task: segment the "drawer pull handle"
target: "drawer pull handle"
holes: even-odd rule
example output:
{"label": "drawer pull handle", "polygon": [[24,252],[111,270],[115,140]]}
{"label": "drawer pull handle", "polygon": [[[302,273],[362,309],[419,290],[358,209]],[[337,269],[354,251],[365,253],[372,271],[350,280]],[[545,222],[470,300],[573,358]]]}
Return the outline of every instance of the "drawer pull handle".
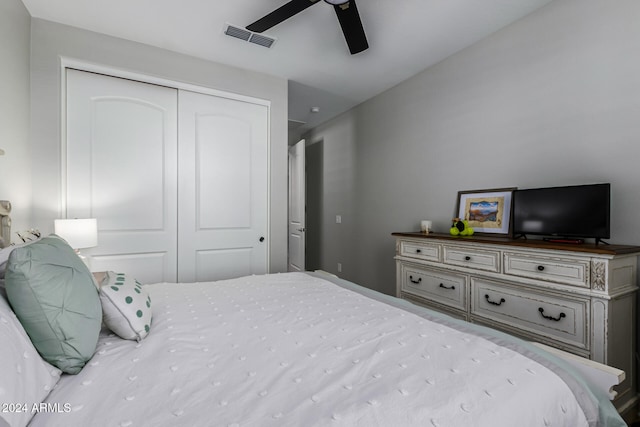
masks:
{"label": "drawer pull handle", "polygon": [[422,279],[420,276],[417,280],[416,279],[415,281],[412,275],[410,275],[409,278],[412,283],[417,284],[421,283]]}
{"label": "drawer pull handle", "polygon": [[555,318],[552,316],[548,316],[544,314],[544,309],[541,307],[540,306],[538,310],[544,319],[555,321],[559,321],[567,315],[563,312],[561,312],[557,318]]}
{"label": "drawer pull handle", "polygon": [[485,294],[485,298],[488,303],[494,305],[499,306],[506,302],[507,301],[503,298],[500,298],[499,302],[494,301],[490,300],[490,298],[488,294]]}
{"label": "drawer pull handle", "polygon": [[542,265],[538,265],[537,267],[538,271],[544,271],[545,267]]}
{"label": "drawer pull handle", "polygon": [[442,288],[449,290],[455,290],[455,286],[453,285],[449,287],[445,286],[442,282],[441,284],[440,282],[439,287]]}
{"label": "drawer pull handle", "polygon": [[416,253],[419,254],[422,252],[421,249],[416,249]]}
{"label": "drawer pull handle", "polygon": [[466,261],[470,261],[471,259],[471,257],[467,255],[467,256],[464,257],[465,262]]}

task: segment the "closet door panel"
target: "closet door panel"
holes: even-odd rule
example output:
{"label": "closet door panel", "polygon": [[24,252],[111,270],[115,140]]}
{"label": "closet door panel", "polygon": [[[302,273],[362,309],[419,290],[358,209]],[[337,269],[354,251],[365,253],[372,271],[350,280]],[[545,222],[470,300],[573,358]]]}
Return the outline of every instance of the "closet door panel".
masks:
{"label": "closet door panel", "polygon": [[121,100],[117,98],[106,97],[95,101],[95,107],[91,157],[92,161],[91,191],[93,215],[101,218],[101,229],[107,231],[157,231],[164,229],[164,174],[165,166],[163,161],[165,152],[163,133],[164,111],[152,104],[145,105],[135,100]]}
{"label": "closet door panel", "polygon": [[233,118],[202,114],[196,118],[196,163],[198,222],[197,228],[201,230],[210,229],[247,229],[251,227],[251,210],[252,204],[251,195],[251,128],[250,123]]}
{"label": "closet door panel", "polygon": [[164,281],[175,282],[175,279],[167,280],[155,276],[159,272],[163,272],[168,261],[168,256],[167,252],[152,252],[146,251],[139,253],[128,253],[112,255],[96,255],[91,258],[91,267],[93,271],[113,271],[124,272],[130,274],[142,283],[156,283]]}
{"label": "closet door panel", "polygon": [[[248,274],[247,271],[252,271],[252,264],[253,248],[249,247],[245,248],[240,248],[213,250],[196,250],[196,264],[195,269],[197,278],[215,278],[219,279],[239,277]],[[206,279],[200,279],[201,281]]]}
{"label": "closet door panel", "polygon": [[178,276],[180,281],[207,281],[267,272],[268,227],[267,223],[268,181],[267,169],[268,143],[268,108],[264,106],[242,101],[184,91],[180,91],[179,96],[179,151],[179,243]]}
{"label": "closet door panel", "polygon": [[98,247],[83,251],[92,255],[92,270],[114,270],[128,273],[145,283],[177,280],[177,90],[164,87],[74,70],[67,70],[67,138],[66,199],[67,217],[97,218],[99,230]]}

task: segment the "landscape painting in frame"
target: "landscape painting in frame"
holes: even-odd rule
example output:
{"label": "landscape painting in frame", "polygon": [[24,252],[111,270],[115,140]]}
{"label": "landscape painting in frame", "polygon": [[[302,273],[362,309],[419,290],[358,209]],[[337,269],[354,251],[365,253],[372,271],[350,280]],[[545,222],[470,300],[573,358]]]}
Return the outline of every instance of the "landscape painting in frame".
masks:
{"label": "landscape painting in frame", "polygon": [[472,227],[475,233],[488,234],[511,235],[510,223],[512,204],[512,194],[515,188],[462,191],[458,192],[458,203],[457,214],[459,218],[468,221],[470,227]]}

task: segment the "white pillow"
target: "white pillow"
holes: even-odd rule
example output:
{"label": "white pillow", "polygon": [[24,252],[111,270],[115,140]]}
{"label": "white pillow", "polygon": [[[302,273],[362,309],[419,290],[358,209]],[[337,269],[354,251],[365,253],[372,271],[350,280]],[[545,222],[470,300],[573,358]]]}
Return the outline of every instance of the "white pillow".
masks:
{"label": "white pillow", "polygon": [[139,341],[146,337],[150,329],[152,319],[151,300],[147,292],[137,280],[122,273],[117,273],[109,271],[101,282],[99,291],[103,312],[103,322],[108,328],[122,338]]}
{"label": "white pillow", "polygon": [[0,386],[0,402],[10,404],[16,404],[21,406],[7,411],[0,411],[0,417],[12,427],[26,426],[34,414],[34,410],[44,400],[60,378],[61,371],[44,361],[36,350],[19,321],[8,304],[4,290],[0,290],[0,341],[1,345],[0,358],[0,367],[2,367],[2,382]]}

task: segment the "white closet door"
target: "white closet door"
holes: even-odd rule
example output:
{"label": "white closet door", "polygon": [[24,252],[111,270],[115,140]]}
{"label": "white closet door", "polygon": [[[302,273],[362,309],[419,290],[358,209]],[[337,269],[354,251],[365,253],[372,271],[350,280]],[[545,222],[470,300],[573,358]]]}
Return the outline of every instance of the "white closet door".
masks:
{"label": "white closet door", "polygon": [[215,280],[267,272],[268,244],[268,169],[268,110],[266,106],[225,98],[184,91],[179,92],[179,241],[178,279],[183,282]]}
{"label": "white closet door", "polygon": [[97,218],[99,230],[98,247],[83,251],[91,254],[92,270],[112,270],[126,272],[145,283],[177,280],[177,90],[169,88],[74,70],[67,70],[67,157],[66,196],[67,218]]}

